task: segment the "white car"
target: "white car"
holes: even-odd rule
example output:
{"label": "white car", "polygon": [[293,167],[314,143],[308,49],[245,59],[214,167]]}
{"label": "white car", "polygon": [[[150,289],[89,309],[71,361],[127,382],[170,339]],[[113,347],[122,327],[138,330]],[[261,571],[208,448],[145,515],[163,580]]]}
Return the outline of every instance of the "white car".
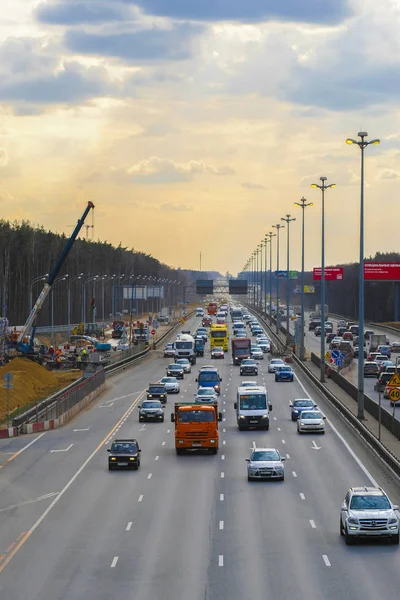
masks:
{"label": "white car", "polygon": [[175,377],[163,377],[160,381],[160,383],[164,384],[167,391],[167,393],[179,393],[180,391],[180,387],[178,381]]}
{"label": "white car", "polygon": [[191,373],[191,364],[188,359],[184,358],[180,359],[178,359],[174,362],[177,362],[175,363],[183,367],[184,373]]}
{"label": "white car", "polygon": [[209,403],[218,402],[218,397],[214,389],[210,387],[199,387],[197,391],[198,392],[194,394],[196,401],[196,402]]}
{"label": "white car", "polygon": [[275,373],[276,368],[279,366],[285,366],[285,362],[281,359],[271,359],[268,366],[268,372],[271,373]]}
{"label": "white car", "polygon": [[257,344],[259,347],[263,352],[263,353],[267,353],[271,351],[271,345],[270,341],[264,340],[257,340]]}
{"label": "white car", "polygon": [[324,434],[325,432],[325,422],[326,417],[318,410],[304,410],[301,414],[297,421],[297,429],[298,433],[311,432],[318,432]]}
{"label": "white car", "polygon": [[254,479],[277,479],[283,481],[284,479],[284,464],[285,458],[280,456],[280,454],[276,448],[252,448],[250,456],[246,461],[248,462],[247,470],[248,476],[248,481],[252,481]]}
{"label": "white car", "polygon": [[252,346],[251,349],[251,357],[258,360],[258,359],[262,359],[264,358],[262,349],[258,346]]}

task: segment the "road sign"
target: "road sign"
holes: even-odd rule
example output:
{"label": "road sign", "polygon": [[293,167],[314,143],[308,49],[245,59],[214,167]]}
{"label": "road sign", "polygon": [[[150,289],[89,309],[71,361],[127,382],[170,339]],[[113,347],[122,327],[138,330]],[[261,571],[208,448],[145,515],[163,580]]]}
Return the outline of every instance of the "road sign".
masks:
{"label": "road sign", "polygon": [[342,360],[343,359],[340,358],[336,359],[336,364],[337,366],[341,366],[342,364]]}
{"label": "road sign", "polygon": [[336,349],[332,351],[332,358],[337,359],[340,357],[340,352]]}
{"label": "road sign", "polygon": [[[287,278],[288,272],[287,270],[278,270],[280,271],[275,271],[275,276],[279,278]],[[299,273],[298,271],[289,270],[289,279],[298,279]]]}
{"label": "road sign", "polygon": [[3,384],[3,388],[6,389],[11,389],[15,386],[12,385],[14,384],[7,383]]}
{"label": "road sign", "polygon": [[156,333],[156,332],[153,328],[153,330],[151,330],[151,334],[153,337]]}
{"label": "road sign", "polygon": [[315,293],[315,286],[309,285],[304,285],[304,293],[308,293],[312,294]]}
{"label": "road sign", "polygon": [[345,359],[346,358],[346,354],[344,353],[340,353],[340,357],[341,359]]}
{"label": "road sign", "polygon": [[400,387],[400,376],[396,371],[392,376],[388,384],[386,384],[390,387]]}
{"label": "road sign", "polygon": [[400,389],[396,388],[389,390],[389,400],[392,402],[398,402],[400,399]]}
{"label": "road sign", "polygon": [[331,357],[331,352],[327,351],[325,355],[325,359],[330,359]]}
{"label": "road sign", "polygon": [[3,375],[4,382],[5,381],[7,383],[11,383],[12,379],[13,381],[14,375],[10,372],[8,372]]}

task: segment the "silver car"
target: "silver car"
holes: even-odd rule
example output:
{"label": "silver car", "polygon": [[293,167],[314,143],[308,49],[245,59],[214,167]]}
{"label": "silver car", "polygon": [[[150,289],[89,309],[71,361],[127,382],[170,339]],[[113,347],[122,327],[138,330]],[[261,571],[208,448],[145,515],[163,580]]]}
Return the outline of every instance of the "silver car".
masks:
{"label": "silver car", "polygon": [[258,346],[252,346],[251,349],[251,357],[254,359],[259,360],[257,359],[262,359],[264,358],[262,349]]}
{"label": "silver car", "polygon": [[175,363],[183,367],[184,373],[191,373],[191,364],[188,359],[184,358],[183,358],[175,360]]}
{"label": "silver car", "polygon": [[340,534],[345,537],[346,544],[350,545],[359,538],[383,537],[388,539],[391,543],[399,545],[399,517],[398,513],[399,507],[393,504],[382,488],[368,487],[351,487],[346,495],[341,508],[340,523]]}
{"label": "silver car", "polygon": [[247,470],[248,474],[248,481],[256,479],[277,479],[283,481],[284,479],[284,464],[285,458],[280,456],[280,454],[276,448],[253,448],[251,452],[250,457],[245,460],[248,462]]}
{"label": "silver car", "polygon": [[302,411],[301,415],[297,421],[297,429],[298,433],[310,432],[310,431],[314,432],[325,433],[325,424],[324,420],[327,418],[319,411],[317,410],[308,410],[306,411]]}
{"label": "silver car", "polygon": [[180,387],[178,381],[175,377],[163,377],[160,381],[160,383],[164,384],[167,391],[167,393],[179,393],[180,391]]}
{"label": "silver car", "polygon": [[196,402],[209,403],[218,402],[218,398],[217,394],[214,389],[215,388],[209,387],[199,387],[197,391],[198,392],[194,394]]}
{"label": "silver car", "polygon": [[285,362],[281,359],[277,359],[273,358],[275,359],[271,359],[268,366],[268,372],[271,373],[275,373],[276,368],[279,366],[285,366]]}

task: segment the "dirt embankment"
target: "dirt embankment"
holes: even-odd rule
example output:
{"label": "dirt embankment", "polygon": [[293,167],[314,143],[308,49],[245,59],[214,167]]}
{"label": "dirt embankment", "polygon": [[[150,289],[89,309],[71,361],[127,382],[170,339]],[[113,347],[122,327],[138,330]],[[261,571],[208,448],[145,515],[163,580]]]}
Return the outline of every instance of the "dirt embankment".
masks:
{"label": "dirt embankment", "polygon": [[42,366],[26,358],[15,358],[3,367],[0,367],[0,423],[5,421],[7,407],[7,390],[2,387],[4,383],[3,377],[6,372],[11,372],[14,376],[12,382],[14,388],[9,390],[10,408],[9,406],[10,413],[17,409],[28,408],[66,386],[80,377],[80,371],[62,372],[49,371]]}

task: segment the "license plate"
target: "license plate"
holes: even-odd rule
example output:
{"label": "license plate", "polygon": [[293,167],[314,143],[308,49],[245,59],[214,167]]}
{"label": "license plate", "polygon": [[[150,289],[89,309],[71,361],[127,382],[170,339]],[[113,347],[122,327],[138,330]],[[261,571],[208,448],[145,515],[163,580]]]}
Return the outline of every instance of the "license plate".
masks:
{"label": "license plate", "polygon": [[120,466],[124,466],[128,463],[121,462],[117,462],[117,465]]}
{"label": "license plate", "polygon": [[200,447],[203,445],[200,443],[192,443],[192,447]]}
{"label": "license plate", "polygon": [[250,423],[255,424],[259,423],[258,422],[257,420],[250,420]]}

